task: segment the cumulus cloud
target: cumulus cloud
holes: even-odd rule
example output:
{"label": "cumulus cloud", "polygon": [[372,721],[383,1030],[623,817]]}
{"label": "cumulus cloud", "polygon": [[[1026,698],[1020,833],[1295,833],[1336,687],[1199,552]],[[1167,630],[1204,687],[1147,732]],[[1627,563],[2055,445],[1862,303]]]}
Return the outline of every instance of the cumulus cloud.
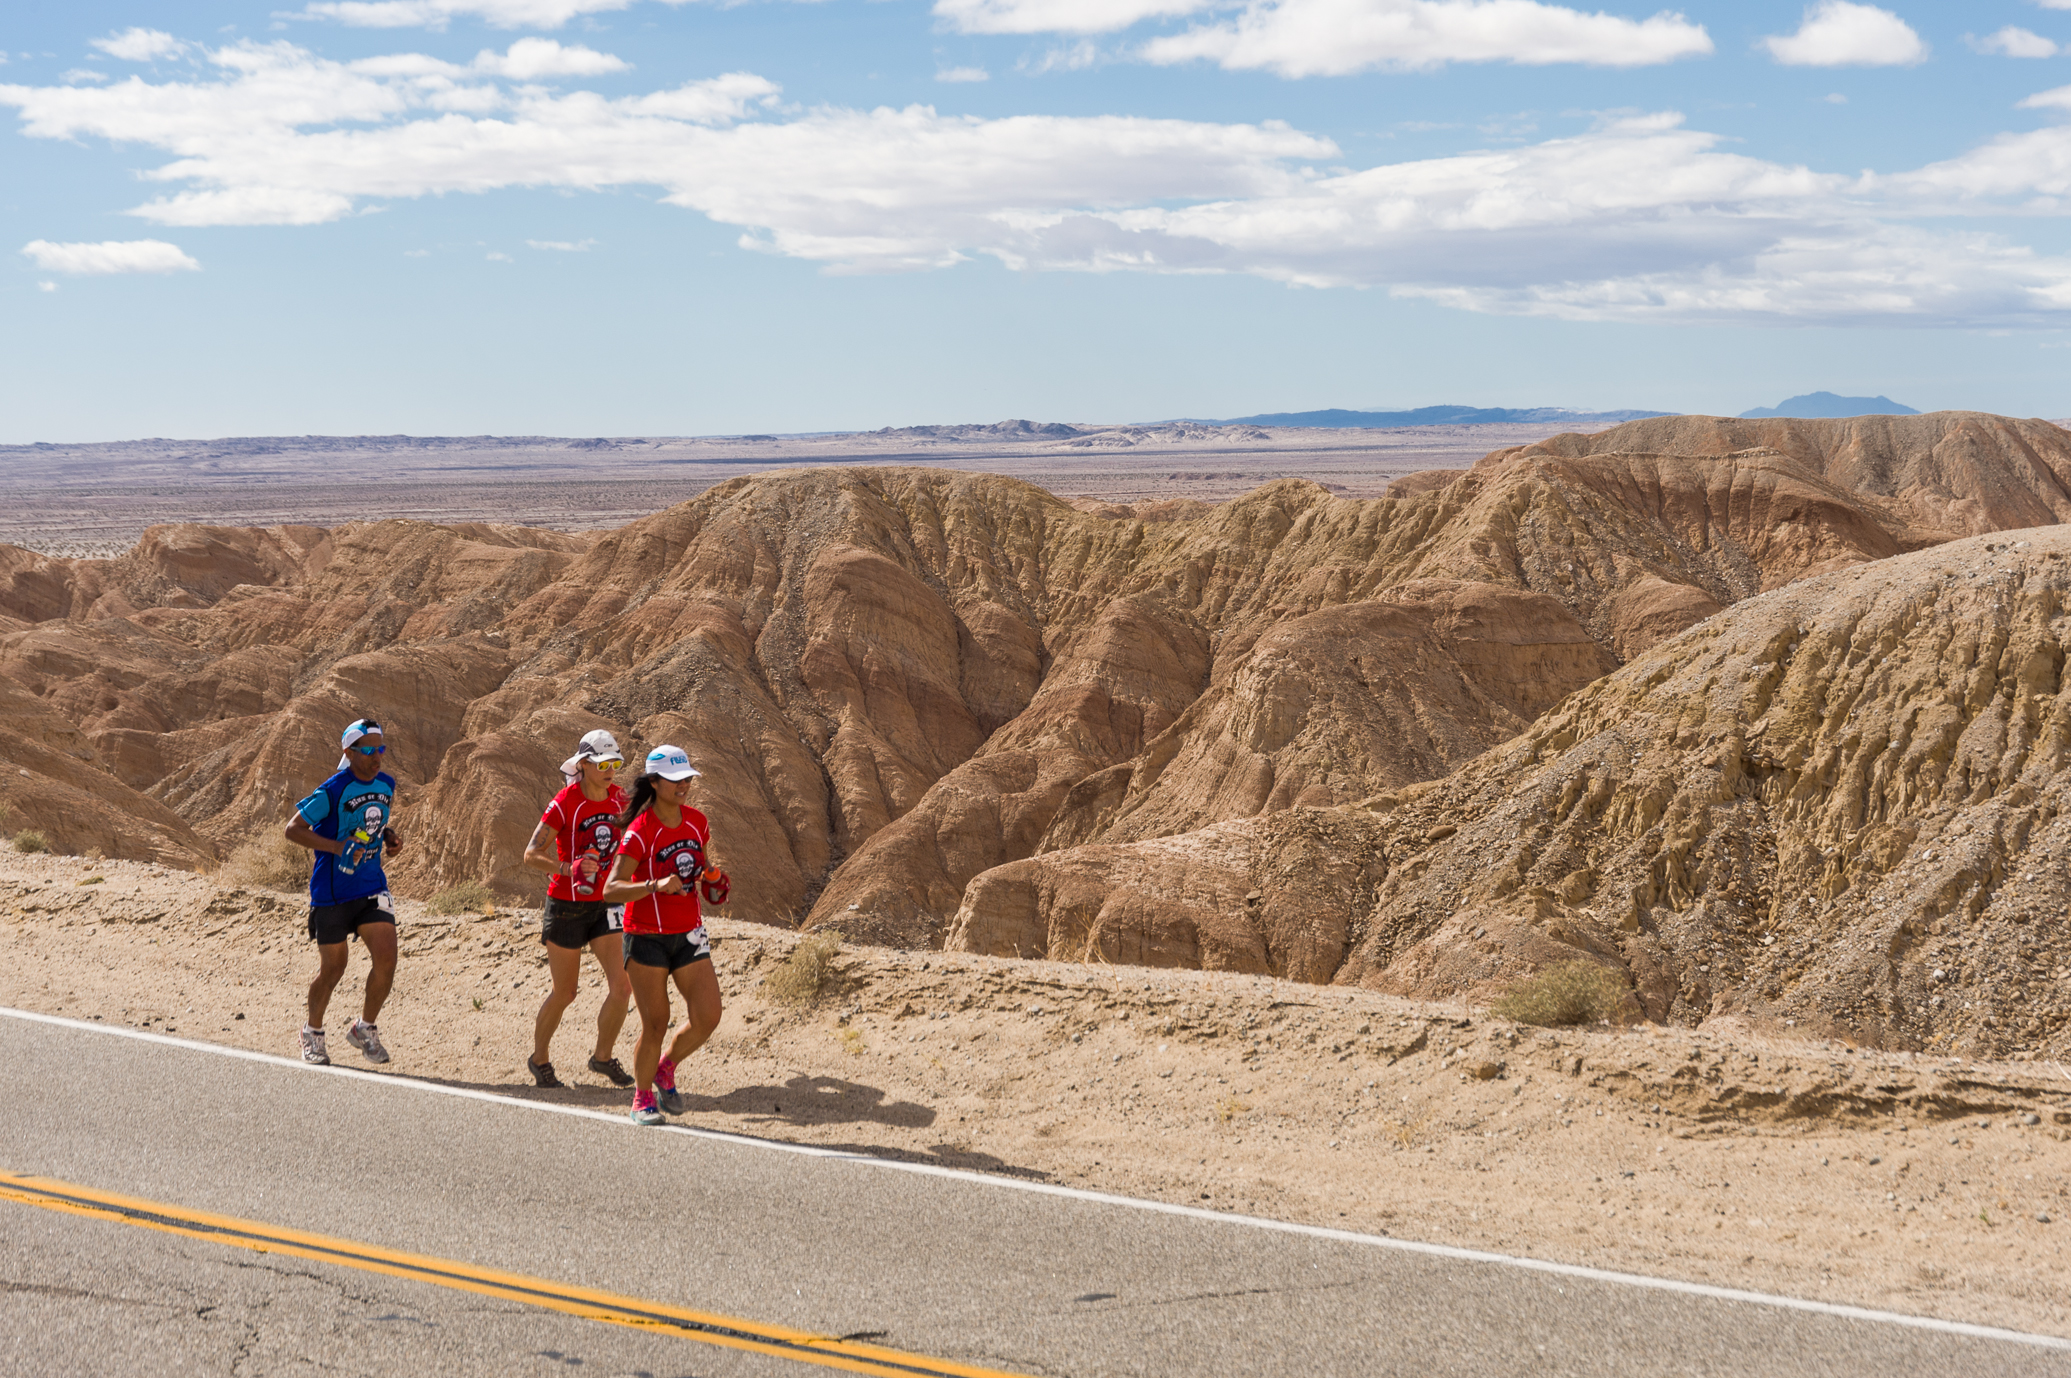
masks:
{"label": "cumulus cloud", "polygon": [[553,76],[592,76],[626,71],[629,65],[616,56],[596,51],[580,44],[565,46],[552,39],[524,38],[513,43],[502,55],[487,49],[478,54],[471,65],[473,70],[520,80],[531,80]]}
{"label": "cumulus cloud", "polygon": [[1667,11],[1641,21],[1525,0],[1252,0],[1236,18],[1197,26],[1183,33],[1152,39],[1141,48],[1144,58],[1160,65],[1206,59],[1231,70],[1264,69],[1286,77],[1347,74],[1372,69],[1423,70],[1457,62],[1505,62],[1524,65],[1573,64],[1619,67],[1652,65],[1710,53],[1714,45],[1703,28]]}
{"label": "cumulus cloud", "polygon": [[1209,7],[1213,0],[936,0],[933,13],[956,31],[974,34],[1115,33],[1148,19],[1190,15]]}
{"label": "cumulus cloud", "polygon": [[2065,86],[2028,97],[2019,102],[2020,108],[2031,109],[2047,109],[2051,108],[2071,110],[2071,86]]}
{"label": "cumulus cloud", "polygon": [[188,45],[168,32],[132,27],[106,38],[91,40],[91,46],[119,60],[134,62],[147,62],[185,52]]}
{"label": "cumulus cloud", "polygon": [[1966,37],[1973,49],[1981,53],[2018,58],[2047,58],[2055,55],[2061,50],[2054,41],[2017,26],[2008,26],[1982,38]]}
{"label": "cumulus cloud", "polygon": [[[1638,20],[1529,0],[1247,0],[1238,14],[1147,41],[1140,55],[1161,65],[1207,59],[1229,69],[1267,69],[1284,76],[1333,75],[1373,69],[1426,69],[1453,62],[1573,63],[1604,66],[1652,65],[1713,51],[1706,30],[1669,11]],[[949,26],[965,33],[1090,34],[1119,32],[1147,20],[1185,17],[1240,7],[1217,0],[937,0],[933,12]]]}
{"label": "cumulus cloud", "polygon": [[[901,109],[779,108],[775,84],[745,72],[619,98],[519,84],[416,54],[335,63],[290,44],[238,44],[206,53],[209,70],[155,84],[134,77],[104,88],[0,85],[32,137],[104,138],[163,151],[167,158],[141,175],[166,189],[131,212],[164,225],[291,224],[336,220],[398,199],[509,188],[656,188],[664,201],[739,228],[743,246],[855,272],[918,271],[986,256],[1018,270],[1247,274],[1314,288],[1370,287],[1479,311],[1605,320],[2060,325],[2071,311],[2071,260],[1949,225],[1952,216],[2046,214],[2071,201],[2071,122],[1990,140],[1959,157],[1905,172],[1842,175],[1750,157],[1671,113],[1611,118],[1577,134],[1502,149],[1352,169],[1333,142],[1279,123],[1235,124],[1113,116],[950,117],[922,104]],[[2071,87],[2029,98],[2034,109],[2071,108]],[[563,241],[529,241],[533,249],[579,249]]]}
{"label": "cumulus cloud", "polygon": [[935,78],[938,82],[949,83],[975,83],[989,81],[989,73],[985,68],[973,66],[960,66],[938,70]]}
{"label": "cumulus cloud", "polygon": [[134,273],[158,273],[199,270],[201,265],[173,244],[158,240],[86,242],[53,242],[39,239],[24,246],[21,251],[43,271],[77,275],[100,275]]}
{"label": "cumulus cloud", "polygon": [[1909,25],[1892,11],[1847,0],[1821,0],[1806,10],[1801,26],[1794,34],[1764,37],[1759,43],[1781,64],[1799,66],[1910,66],[1926,60],[1930,48]]}

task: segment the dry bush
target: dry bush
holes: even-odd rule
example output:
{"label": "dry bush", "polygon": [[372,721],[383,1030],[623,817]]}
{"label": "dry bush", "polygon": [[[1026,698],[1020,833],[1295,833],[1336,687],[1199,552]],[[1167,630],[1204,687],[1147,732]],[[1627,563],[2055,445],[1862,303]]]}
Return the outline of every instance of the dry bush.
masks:
{"label": "dry bush", "polygon": [[1489,1007],[1493,1015],[1525,1024],[1549,1026],[1588,1024],[1616,1017],[1631,990],[1627,979],[1604,965],[1586,960],[1574,960],[1552,966],[1516,984]]}
{"label": "dry bush", "polygon": [[290,842],[279,831],[271,831],[249,841],[235,849],[216,872],[216,877],[228,884],[291,893],[303,891],[309,883],[312,852]]}
{"label": "dry bush", "polygon": [[835,988],[840,976],[834,964],[841,950],[842,935],[839,930],[821,929],[803,938],[765,980],[765,987],[774,998],[783,1003],[797,1005],[812,1003]]}
{"label": "dry bush", "polygon": [[431,913],[446,916],[456,915],[465,912],[484,912],[494,907],[494,892],[485,884],[478,880],[466,880],[434,895],[427,906]]}
{"label": "dry bush", "polygon": [[26,854],[44,853],[50,850],[49,842],[44,833],[33,829],[25,829],[14,835],[12,846],[16,852]]}

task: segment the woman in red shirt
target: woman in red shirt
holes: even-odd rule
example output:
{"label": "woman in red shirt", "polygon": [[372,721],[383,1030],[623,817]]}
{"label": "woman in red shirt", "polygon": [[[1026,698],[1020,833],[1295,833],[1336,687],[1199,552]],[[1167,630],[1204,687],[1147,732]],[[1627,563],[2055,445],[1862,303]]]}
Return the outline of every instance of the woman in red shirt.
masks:
{"label": "woman in red shirt", "polygon": [[613,1052],[628,1011],[631,989],[624,967],[619,911],[603,901],[604,881],[617,847],[628,796],[613,780],[624,759],[613,735],[601,728],[582,737],[576,754],[560,767],[567,783],[548,805],[525,850],[524,865],[552,876],[544,906],[541,940],[548,954],[552,985],[536,1016],[534,1048],[526,1064],[540,1087],[562,1086],[550,1062],[550,1043],[577,990],[583,948],[591,950],[609,987],[597,1017],[597,1037],[589,1068],[621,1087],[633,1082]]}
{"label": "woman in red shirt", "polygon": [[[684,1105],[675,1083],[676,1066],[704,1043],[720,1022],[722,1003],[698,899],[700,889],[707,903],[724,904],[729,888],[728,879],[709,862],[710,823],[702,812],[685,804],[692,779],[700,775],[680,748],[663,744],[649,753],[622,821],[624,832],[604,900],[624,904],[628,975],[642,1022],[633,1071],[637,1089],[630,1118],[642,1125],[661,1124],[664,1114],[682,1114]],[[668,985],[672,977],[687,1006],[687,1019],[663,1048],[669,1025]]]}

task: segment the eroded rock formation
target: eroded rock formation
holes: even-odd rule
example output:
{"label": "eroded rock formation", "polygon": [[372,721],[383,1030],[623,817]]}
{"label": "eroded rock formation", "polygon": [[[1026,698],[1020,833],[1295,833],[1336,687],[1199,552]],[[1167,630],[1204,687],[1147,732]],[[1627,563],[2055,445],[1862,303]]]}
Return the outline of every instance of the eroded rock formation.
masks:
{"label": "eroded rock formation", "polygon": [[[199,864],[266,828],[334,761],[337,724],[366,712],[386,722],[412,848],[395,877],[411,893],[479,877],[515,896],[537,889],[516,861],[571,739],[609,725],[632,752],[671,739],[692,749],[743,918],[838,925],[861,940],[1263,970],[1433,992],[1481,992],[1565,951],[1591,951],[1636,973],[1650,1015],[1685,1020],[1716,1015],[1775,982],[1692,983],[1688,916],[1814,878],[1837,904],[1886,820],[1838,814],[1740,877],[1649,831],[1686,826],[1707,766],[1650,705],[1718,643],[1799,597],[1863,597],[1940,557],[1968,579],[1975,530],[2054,521],[2071,509],[2071,435],[2045,424],[1957,413],[1830,423],[1669,418],[1541,442],[1362,501],[1285,479],[1226,504],[1072,505],[1014,479],[909,469],[803,470],[746,477],[602,537],[388,520],[333,529],[156,528],[122,560],[63,562],[0,547],[0,683],[24,705],[0,737],[0,795],[24,822],[62,833],[74,796],[116,804],[93,846]],[[1487,829],[1525,829],[1521,760],[1586,711],[1598,736],[1631,714],[1666,813],[1619,814],[1620,784],[1599,764],[1561,810],[1624,819],[1622,839],[1494,857]],[[2010,794],[2015,736],[2001,734],[1964,769],[1988,802]],[[1933,619],[1916,609],[1875,633],[1897,647]],[[1878,1037],[1925,1038],[1903,1015],[1883,1012]],[[1791,738],[1796,718],[1762,728],[1761,751]],[[1717,694],[1757,662],[1714,666]],[[1925,680],[1892,701],[1927,714]],[[1835,1012],[1870,1028],[1860,993]]]}

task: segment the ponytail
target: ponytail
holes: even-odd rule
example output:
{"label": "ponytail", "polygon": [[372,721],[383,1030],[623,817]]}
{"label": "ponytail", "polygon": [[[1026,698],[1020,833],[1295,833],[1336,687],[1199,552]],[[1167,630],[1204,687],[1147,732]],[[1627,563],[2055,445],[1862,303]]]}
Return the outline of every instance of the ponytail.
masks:
{"label": "ponytail", "polygon": [[656,798],[654,783],[655,777],[650,774],[642,774],[636,780],[628,808],[619,820],[620,832],[629,829],[641,814],[651,808]]}

